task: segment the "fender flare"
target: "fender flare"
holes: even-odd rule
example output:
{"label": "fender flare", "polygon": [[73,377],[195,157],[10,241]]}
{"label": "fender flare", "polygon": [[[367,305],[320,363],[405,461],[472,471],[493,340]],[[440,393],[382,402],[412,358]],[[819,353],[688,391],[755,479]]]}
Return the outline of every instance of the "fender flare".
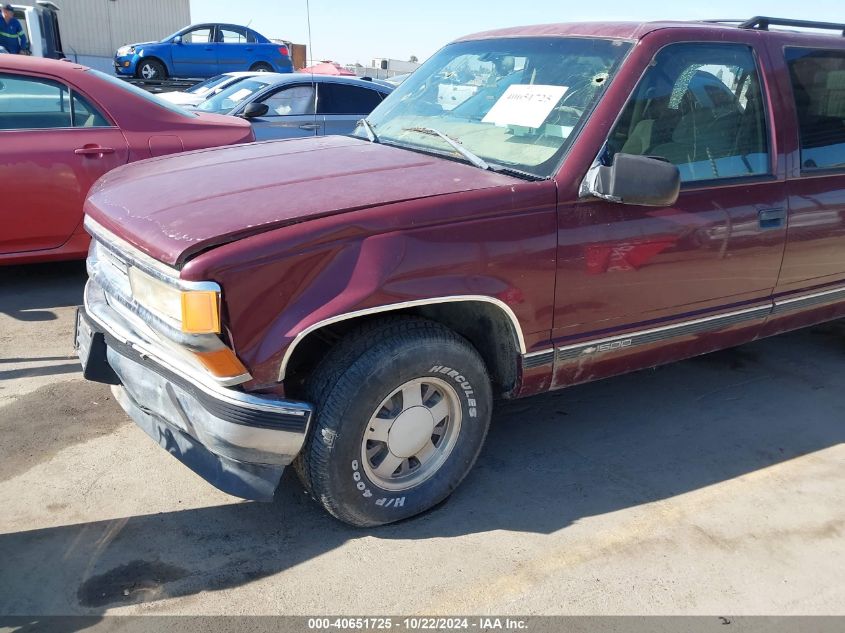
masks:
{"label": "fender flare", "polygon": [[455,296],[435,297],[383,305],[339,314],[319,321],[307,327],[297,334],[286,349],[280,365],[278,377],[279,382],[284,380],[288,364],[296,347],[310,334],[322,328],[338,322],[375,314],[385,313],[415,307],[447,303],[470,302],[481,302],[494,305],[502,311],[511,323],[516,346],[520,354],[525,355],[526,349],[523,332],[518,319],[513,311],[506,303],[499,299],[484,295],[453,295]]}

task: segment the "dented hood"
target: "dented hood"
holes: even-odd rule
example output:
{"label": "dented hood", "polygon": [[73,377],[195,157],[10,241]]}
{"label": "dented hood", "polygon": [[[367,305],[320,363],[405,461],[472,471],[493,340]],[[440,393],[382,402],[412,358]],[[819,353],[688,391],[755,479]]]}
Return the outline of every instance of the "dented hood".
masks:
{"label": "dented hood", "polygon": [[512,183],[512,178],[448,160],[347,137],[316,137],[284,141],[275,141],[197,151],[133,163],[110,172],[94,185],[85,204],[85,212],[99,223],[150,256],[170,265],[181,266],[190,256],[217,245],[296,222],[332,214],[423,197],[453,193]]}

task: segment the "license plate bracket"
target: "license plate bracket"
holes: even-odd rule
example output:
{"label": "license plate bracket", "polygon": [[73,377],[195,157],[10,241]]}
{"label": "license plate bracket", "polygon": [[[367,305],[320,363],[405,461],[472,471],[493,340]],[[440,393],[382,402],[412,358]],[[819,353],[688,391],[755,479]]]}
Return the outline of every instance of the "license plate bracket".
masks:
{"label": "license plate bracket", "polygon": [[74,336],[74,347],[81,363],[83,376],[87,380],[115,385],[120,384],[118,377],[107,361],[106,351],[107,347],[104,334],[96,330],[87,318],[83,309],[77,308]]}

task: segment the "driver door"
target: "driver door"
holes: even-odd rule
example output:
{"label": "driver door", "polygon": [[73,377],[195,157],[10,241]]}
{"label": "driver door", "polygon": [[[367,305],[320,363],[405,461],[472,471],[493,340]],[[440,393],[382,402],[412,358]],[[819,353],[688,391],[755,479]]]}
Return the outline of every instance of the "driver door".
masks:
{"label": "driver door", "polygon": [[170,48],[175,76],[182,77],[209,77],[217,73],[217,54],[214,39],[214,25],[202,25],[182,34],[182,43],[172,43]]}
{"label": "driver door", "polygon": [[717,42],[711,43],[674,43],[659,50],[650,61],[640,82],[612,130],[598,161],[609,166],[619,153],[659,157],[678,166],[683,184],[677,202],[669,208],[628,205],[587,196],[560,205],[558,265],[553,336],[556,340],[555,387],[586,380],[592,375],[607,375],[700,353],[726,345],[703,335],[742,326],[758,328],[767,312],[782,260],[786,234],[785,176],[777,174],[762,72],[754,47],[749,44]]}
{"label": "driver door", "polygon": [[298,83],[285,86],[259,99],[258,102],[268,105],[269,109],[266,115],[250,119],[257,140],[292,138],[318,135],[322,133],[323,124],[316,115],[316,92],[314,83]]}

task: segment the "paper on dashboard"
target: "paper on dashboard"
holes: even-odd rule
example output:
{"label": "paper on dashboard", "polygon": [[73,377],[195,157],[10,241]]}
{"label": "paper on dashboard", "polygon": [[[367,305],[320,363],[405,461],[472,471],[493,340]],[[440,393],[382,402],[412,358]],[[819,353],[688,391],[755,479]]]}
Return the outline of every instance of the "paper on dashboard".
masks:
{"label": "paper on dashboard", "polygon": [[544,123],[549,114],[568,90],[565,86],[524,84],[513,84],[507,89],[481,121],[502,126],[511,125],[532,128],[538,128]]}

